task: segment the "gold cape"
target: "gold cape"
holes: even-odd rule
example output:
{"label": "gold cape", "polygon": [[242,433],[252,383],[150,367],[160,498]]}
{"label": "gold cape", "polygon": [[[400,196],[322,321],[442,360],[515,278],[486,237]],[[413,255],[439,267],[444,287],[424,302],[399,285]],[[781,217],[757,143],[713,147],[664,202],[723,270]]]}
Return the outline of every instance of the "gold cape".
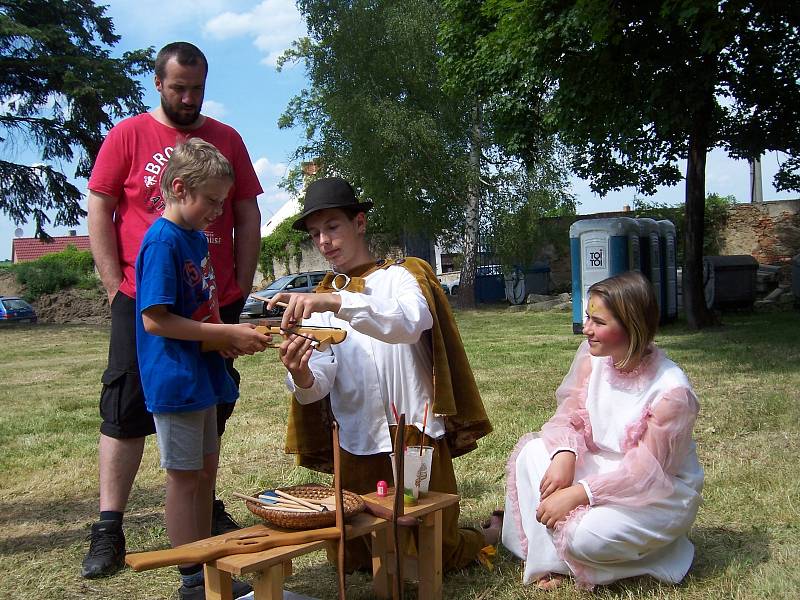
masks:
{"label": "gold cape", "polygon": [[[385,269],[397,265],[404,267],[416,278],[433,316],[433,323],[429,338],[433,346],[434,386],[433,414],[444,416],[447,442],[453,458],[467,453],[477,448],[477,440],[491,432],[492,428],[484,407],[448,300],[435,274],[429,264],[421,259],[410,257],[393,261],[384,260],[362,267],[360,273],[350,273],[354,280],[364,276],[379,268]],[[331,423],[333,418],[329,398],[303,406],[291,395],[285,452],[298,455],[297,464],[322,472],[332,473]],[[315,292],[330,291],[334,273],[328,273]]]}

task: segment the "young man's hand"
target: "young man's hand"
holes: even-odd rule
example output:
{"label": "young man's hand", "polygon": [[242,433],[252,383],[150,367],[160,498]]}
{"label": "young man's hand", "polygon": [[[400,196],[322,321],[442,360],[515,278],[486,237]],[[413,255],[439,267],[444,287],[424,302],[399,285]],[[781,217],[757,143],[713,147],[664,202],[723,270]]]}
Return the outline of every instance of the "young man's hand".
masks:
{"label": "young man's hand", "polygon": [[338,294],[326,293],[294,293],[280,292],[267,301],[267,306],[271,311],[279,302],[286,305],[281,322],[281,328],[287,330],[294,327],[304,319],[309,318],[313,313],[332,312],[337,313],[341,305],[341,299]]}
{"label": "young man's hand", "polygon": [[245,354],[250,355],[265,350],[267,346],[272,340],[272,336],[261,333],[256,330],[254,324],[243,323],[241,324],[233,324],[223,325],[226,329],[228,346],[219,352],[226,358],[235,358]]}
{"label": "young man's hand", "polygon": [[550,494],[548,498],[540,502],[536,512],[536,519],[548,528],[551,529],[571,511],[578,506],[590,504],[585,490],[582,485],[576,484]]}
{"label": "young man's hand", "polygon": [[279,347],[279,355],[284,365],[292,376],[295,385],[301,388],[310,388],[314,382],[314,377],[308,365],[313,350],[312,345],[312,340],[305,337],[290,335]]}
{"label": "young man's hand", "polygon": [[541,500],[545,499],[556,491],[566,488],[573,484],[575,473],[576,457],[574,453],[567,451],[563,451],[556,454],[553,458],[540,483],[540,489]]}

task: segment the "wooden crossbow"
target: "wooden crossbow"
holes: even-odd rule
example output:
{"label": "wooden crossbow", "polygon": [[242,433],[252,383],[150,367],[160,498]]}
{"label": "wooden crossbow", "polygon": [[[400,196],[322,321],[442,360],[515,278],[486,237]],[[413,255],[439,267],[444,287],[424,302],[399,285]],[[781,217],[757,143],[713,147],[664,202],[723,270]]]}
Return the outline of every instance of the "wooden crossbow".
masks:
{"label": "wooden crossbow", "polygon": [[[342,329],[331,327],[305,327],[300,325],[289,329],[282,329],[280,320],[262,320],[256,325],[255,330],[266,335],[274,335],[286,338],[290,335],[296,335],[313,340],[312,347],[317,350],[322,351],[326,350],[332,345],[338,344],[346,339],[347,332]],[[207,342],[203,342],[200,350],[204,352],[223,349],[223,345]],[[280,341],[267,343],[267,347],[276,348],[280,346]]]}

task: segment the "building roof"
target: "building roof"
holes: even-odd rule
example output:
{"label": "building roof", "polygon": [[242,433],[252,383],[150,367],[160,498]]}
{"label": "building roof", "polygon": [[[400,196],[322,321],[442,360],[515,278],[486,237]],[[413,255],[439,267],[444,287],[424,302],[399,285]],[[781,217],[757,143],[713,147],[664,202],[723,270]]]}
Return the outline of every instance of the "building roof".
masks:
{"label": "building roof", "polygon": [[36,238],[16,238],[12,240],[12,251],[11,258],[13,263],[17,263],[35,260],[45,255],[63,251],[70,245],[74,246],[77,250],[90,250],[89,235],[75,235],[73,236],[65,236],[53,237],[52,243],[46,243]]}
{"label": "building roof", "polygon": [[296,215],[302,211],[302,206],[298,198],[292,198],[283,204],[278,210],[261,228],[261,236],[264,237],[269,236],[275,229],[279,225],[287,219]]}

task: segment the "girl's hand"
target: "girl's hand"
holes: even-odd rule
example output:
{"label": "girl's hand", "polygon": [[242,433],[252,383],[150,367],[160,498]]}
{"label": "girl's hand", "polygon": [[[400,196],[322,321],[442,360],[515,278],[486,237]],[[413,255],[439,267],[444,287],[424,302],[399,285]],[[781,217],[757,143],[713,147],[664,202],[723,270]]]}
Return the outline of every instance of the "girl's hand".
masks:
{"label": "girl's hand", "polygon": [[576,455],[568,451],[563,451],[556,454],[553,458],[540,483],[540,496],[542,501],[555,492],[573,485],[575,474]]}
{"label": "girl's hand", "polygon": [[279,355],[282,362],[292,376],[295,385],[302,388],[310,388],[314,382],[314,377],[308,365],[313,350],[312,345],[312,340],[305,337],[290,335],[279,347]]}
{"label": "girl's hand", "polygon": [[548,498],[539,503],[536,513],[536,519],[548,528],[551,529],[571,511],[578,506],[590,504],[588,498],[582,485],[578,484],[557,491],[550,494]]}

